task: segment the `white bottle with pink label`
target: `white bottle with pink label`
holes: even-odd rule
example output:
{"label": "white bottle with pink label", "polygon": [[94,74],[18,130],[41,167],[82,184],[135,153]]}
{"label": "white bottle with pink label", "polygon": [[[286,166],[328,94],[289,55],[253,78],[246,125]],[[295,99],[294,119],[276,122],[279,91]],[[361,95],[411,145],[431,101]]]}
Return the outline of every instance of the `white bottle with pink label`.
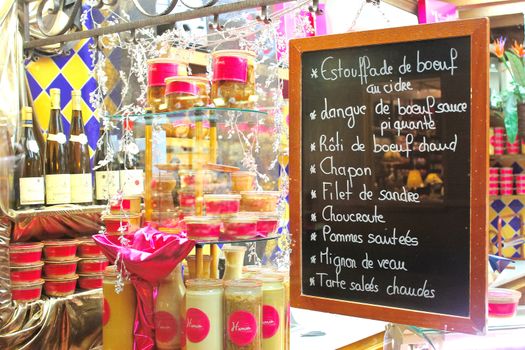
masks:
{"label": "white bottle with pink label", "polygon": [[186,339],[186,350],[223,350],[223,295],[224,295],[222,282],[220,280],[208,279],[194,279],[187,281],[186,302],[185,301],[186,309],[185,329]]}

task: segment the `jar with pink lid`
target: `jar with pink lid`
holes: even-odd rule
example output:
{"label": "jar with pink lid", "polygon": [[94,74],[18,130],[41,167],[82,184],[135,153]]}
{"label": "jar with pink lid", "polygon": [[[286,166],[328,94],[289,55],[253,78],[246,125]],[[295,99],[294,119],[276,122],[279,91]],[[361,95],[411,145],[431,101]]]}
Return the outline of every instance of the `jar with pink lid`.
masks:
{"label": "jar with pink lid", "polygon": [[239,50],[223,50],[212,53],[212,64],[213,74],[211,94],[212,103],[217,107],[238,108],[253,108],[254,104],[257,100],[255,85],[255,53],[249,51]]}
{"label": "jar with pink lid", "polygon": [[174,76],[182,76],[187,75],[187,63],[181,60],[172,58],[155,58],[147,61],[148,69],[148,78],[147,101],[153,112],[156,113],[162,110],[161,105],[165,104],[165,79]]}
{"label": "jar with pink lid", "polygon": [[169,112],[181,110],[186,110],[195,107],[203,107],[209,105],[209,83],[208,78],[196,76],[176,76],[165,79],[166,86],[165,95],[167,107],[167,111]]}

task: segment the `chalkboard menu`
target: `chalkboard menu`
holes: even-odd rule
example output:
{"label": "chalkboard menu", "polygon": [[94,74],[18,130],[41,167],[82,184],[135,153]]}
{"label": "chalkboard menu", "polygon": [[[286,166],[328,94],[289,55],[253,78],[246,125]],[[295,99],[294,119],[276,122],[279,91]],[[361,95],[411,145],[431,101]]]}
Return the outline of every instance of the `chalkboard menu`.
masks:
{"label": "chalkboard menu", "polygon": [[291,123],[291,196],[293,251],[292,303],[297,306],[397,322],[473,333],[483,332],[485,323],[486,240],[487,200],[487,88],[488,56],[487,23],[484,19],[296,40],[291,42]]}

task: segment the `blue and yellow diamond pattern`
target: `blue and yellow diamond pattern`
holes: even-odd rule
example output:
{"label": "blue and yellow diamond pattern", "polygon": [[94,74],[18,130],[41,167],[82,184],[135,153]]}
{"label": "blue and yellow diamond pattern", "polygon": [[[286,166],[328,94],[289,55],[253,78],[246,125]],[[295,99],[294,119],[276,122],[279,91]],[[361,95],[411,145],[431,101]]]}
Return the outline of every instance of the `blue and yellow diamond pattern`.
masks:
{"label": "blue and yellow diamond pattern", "polygon": [[[71,102],[71,90],[81,90],[82,96],[82,112],[91,155],[96,147],[99,130],[99,123],[95,115],[95,111],[90,102],[90,94],[97,88],[97,83],[92,74],[94,65],[91,57],[90,46],[93,42],[92,38],[78,42],[68,54],[62,54],[51,57],[40,57],[36,62],[26,62],[26,73],[29,91],[33,102],[34,112],[38,119],[40,124],[44,131],[48,129],[50,109],[50,89],[57,88],[61,90],[61,113],[66,134],[69,134],[72,107]],[[86,26],[89,30],[90,25],[86,22]]]}

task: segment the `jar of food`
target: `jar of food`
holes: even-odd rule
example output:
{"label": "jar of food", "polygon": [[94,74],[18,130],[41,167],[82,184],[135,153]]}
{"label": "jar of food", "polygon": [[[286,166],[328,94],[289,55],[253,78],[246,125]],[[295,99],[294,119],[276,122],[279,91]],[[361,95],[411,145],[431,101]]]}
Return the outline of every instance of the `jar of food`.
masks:
{"label": "jar of food", "polygon": [[196,201],[195,196],[195,192],[192,190],[184,190],[178,192],[179,202],[179,204],[182,210],[191,210],[195,208]]}
{"label": "jar of food", "polygon": [[252,108],[257,99],[255,87],[255,53],[241,50],[223,50],[212,53],[212,62],[213,76],[211,94],[212,101],[216,107],[245,108]]}
{"label": "jar of food", "polygon": [[181,185],[181,190],[194,190],[197,178],[197,176],[201,176],[204,189],[204,192],[209,192],[214,187],[210,186],[217,181],[215,173],[211,171],[205,170],[200,170],[199,174],[194,170],[180,170],[179,173]]}
{"label": "jar of food", "polygon": [[87,290],[102,288],[103,284],[103,274],[98,273],[100,274],[79,274],[78,284],[80,289]]}
{"label": "jar of food", "polygon": [[166,210],[174,211],[176,207],[174,200],[174,195],[170,192],[165,193],[161,193],[153,192],[151,196],[151,204],[152,210],[157,211],[168,211]]}
{"label": "jar of food", "polygon": [[28,242],[24,243],[16,243],[10,244],[9,249],[10,266],[17,266],[38,264],[41,262],[43,243],[39,242],[31,243],[33,242]]}
{"label": "jar of food", "polygon": [[242,191],[241,194],[241,211],[256,212],[275,212],[276,210],[280,195],[280,192],[276,191]]}
{"label": "jar of food", "polygon": [[283,268],[279,269],[271,269],[271,272],[263,272],[262,275],[264,276],[268,274],[271,275],[277,274],[283,277],[283,284],[285,292],[285,312],[284,316],[285,318],[284,335],[284,339],[285,349],[288,350],[290,347],[290,318],[291,314],[290,307],[290,273],[289,269]]}
{"label": "jar of food", "polygon": [[279,214],[274,212],[259,212],[257,216],[257,235],[263,237],[267,237],[275,233],[278,227],[279,219]]}
{"label": "jar of food", "polygon": [[73,275],[73,276],[62,278],[45,278],[44,289],[46,295],[53,297],[63,297],[68,296],[74,294],[76,287],[77,282],[79,275]]}
{"label": "jar of food", "polygon": [[253,238],[257,236],[257,217],[253,216],[243,215],[234,215],[223,220],[224,230],[224,237],[227,239],[249,239]]}
{"label": "jar of food", "polygon": [[272,269],[266,266],[258,265],[247,265],[242,267],[242,278],[248,279],[255,278],[262,275],[263,274],[272,272]]}
{"label": "jar of food", "polygon": [[41,296],[42,286],[44,283],[44,279],[40,279],[32,282],[13,284],[11,287],[12,300],[20,303],[34,301],[40,299]]}
{"label": "jar of food", "polygon": [[46,260],[63,261],[75,259],[77,249],[78,241],[74,239],[64,239],[62,240],[50,240],[41,242],[44,244],[43,252]]}
{"label": "jar of food", "polygon": [[147,100],[148,104],[152,109],[154,113],[160,112],[162,108],[161,105],[165,104],[165,79],[172,76],[180,76],[187,75],[187,63],[171,58],[159,58],[155,59],[147,60],[148,70],[148,81]]}
{"label": "jar of food", "polygon": [[244,258],[246,250],[246,246],[227,246],[222,248],[222,251],[225,257],[225,270],[223,280],[234,280],[242,278],[242,270],[244,262]]}
{"label": "jar of food", "polygon": [[37,282],[41,280],[43,262],[39,262],[35,264],[17,266],[10,266],[10,276],[12,284],[17,284],[32,283]]}
{"label": "jar of food", "polygon": [[168,276],[159,283],[158,292],[156,300],[154,317],[155,323],[155,341],[157,349],[165,350],[180,349],[183,343],[184,319],[184,304],[185,288],[183,280],[181,264],[178,264]]}
{"label": "jar of food", "polygon": [[262,282],[250,279],[232,280],[225,282],[225,304],[226,350],[262,350],[262,345],[260,332],[262,321]]}
{"label": "jar of food", "polygon": [[252,172],[244,171],[238,171],[231,174],[232,188],[232,192],[237,193],[244,191],[250,191],[254,189],[255,184],[256,174]]}
{"label": "jar of food", "polygon": [[43,269],[46,278],[67,278],[75,276],[76,271],[79,258],[74,258],[71,260],[58,261],[54,260],[46,260]]}
{"label": "jar of food", "polygon": [[92,238],[83,238],[85,239],[80,239],[79,242],[77,251],[78,257],[83,258],[91,258],[103,256],[102,250],[100,248],[95,242]]}
{"label": "jar of food", "polygon": [[189,279],[187,283],[185,307],[186,311],[186,350],[223,350],[223,295],[224,294],[222,281],[213,279]]}
{"label": "jar of food", "polygon": [[272,275],[264,275],[259,278],[263,284],[262,291],[263,289],[262,330],[262,350],[284,350],[285,321],[286,303],[284,283],[284,277],[278,274]]}
{"label": "jar of food", "polygon": [[176,186],[176,179],[174,173],[168,172],[164,172],[159,174],[153,175],[151,182],[151,186],[150,184],[151,191],[158,193],[170,193]]}
{"label": "jar of food", "polygon": [[124,196],[120,199],[110,200],[110,209],[112,214],[120,214],[127,213],[140,214],[141,210],[141,204],[142,196],[136,195],[132,196]]}
{"label": "jar of food", "polygon": [[103,221],[106,228],[106,233],[109,235],[125,235],[133,233],[140,228],[141,215],[137,214],[130,214],[116,215],[110,214],[112,215],[106,215],[102,217],[102,221]]}
{"label": "jar of food", "polygon": [[241,196],[234,194],[205,194],[204,197],[206,215],[230,215],[239,212]]}
{"label": "jar of food", "polygon": [[116,266],[109,266],[104,270],[103,289],[103,330],[103,346],[104,350],[133,350],[133,345],[134,333],[133,331],[136,307],[136,300],[135,289],[129,280],[124,280],[123,290],[117,294],[115,290],[115,285],[117,277],[117,273]]}
{"label": "jar of food", "polygon": [[202,241],[214,241],[219,239],[221,222],[219,218],[215,216],[188,216],[183,219],[186,225],[188,238],[193,240]]}
{"label": "jar of food", "polygon": [[207,78],[195,76],[176,76],[165,79],[165,85],[166,83],[165,95],[168,112],[190,109],[194,107],[206,107],[209,103],[209,82]]}

